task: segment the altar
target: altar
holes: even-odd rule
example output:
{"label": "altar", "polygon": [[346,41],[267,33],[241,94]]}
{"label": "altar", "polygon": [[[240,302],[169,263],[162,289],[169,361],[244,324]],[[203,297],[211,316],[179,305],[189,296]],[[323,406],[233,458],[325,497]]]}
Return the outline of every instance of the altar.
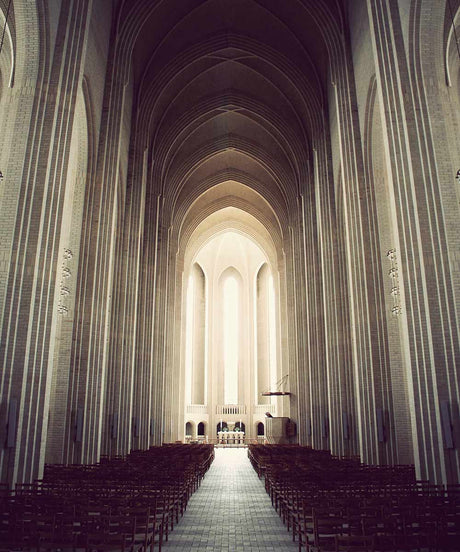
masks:
{"label": "altar", "polygon": [[244,431],[218,431],[218,444],[225,445],[244,445],[244,441],[245,433]]}

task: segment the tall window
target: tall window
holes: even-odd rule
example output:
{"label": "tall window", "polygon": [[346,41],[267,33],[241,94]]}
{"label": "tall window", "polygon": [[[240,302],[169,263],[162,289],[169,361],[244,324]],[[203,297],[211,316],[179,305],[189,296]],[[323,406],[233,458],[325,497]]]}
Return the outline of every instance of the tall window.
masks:
{"label": "tall window", "polygon": [[190,275],[188,281],[186,301],[186,332],[185,355],[185,398],[186,404],[192,404],[192,383],[193,361],[193,345],[194,299],[194,280],[193,275]]}
{"label": "tall window", "polygon": [[206,395],[205,391],[206,359],[206,285],[204,272],[196,262],[192,268],[187,287],[186,304],[185,361],[185,398],[186,404],[205,404]]}
{"label": "tall window", "polygon": [[223,289],[223,318],[224,372],[224,398],[225,404],[238,404],[238,366],[239,350],[238,346],[239,322],[239,288],[238,283],[235,277],[229,275],[224,282]]}
{"label": "tall window", "polygon": [[276,357],[277,353],[276,340],[276,317],[275,294],[273,276],[270,274],[269,278],[268,297],[269,336],[269,360],[270,382],[273,389],[276,383],[277,365],[277,361]]}

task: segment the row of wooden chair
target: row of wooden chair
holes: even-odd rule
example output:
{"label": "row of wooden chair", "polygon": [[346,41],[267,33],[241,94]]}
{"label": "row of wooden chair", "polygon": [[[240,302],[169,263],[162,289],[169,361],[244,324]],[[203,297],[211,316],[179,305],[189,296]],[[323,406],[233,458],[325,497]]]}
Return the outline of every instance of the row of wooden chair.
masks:
{"label": "row of wooden chair", "polygon": [[173,445],[175,446],[152,447],[146,451],[136,451],[124,458],[103,458],[100,463],[89,466],[74,466],[52,465],[46,466],[44,478],[31,484],[18,484],[14,491],[4,492],[0,500],[0,551],[12,550],[100,552],[110,551],[143,552],[156,549],[161,550],[162,544],[185,511],[190,496],[196,490],[214,458],[214,448],[210,445]]}
{"label": "row of wooden chair", "polygon": [[251,462],[260,477],[264,477],[266,489],[277,511],[301,550],[312,552],[335,551],[383,551],[460,551],[460,504],[458,486],[443,487],[416,480],[413,466],[364,466],[358,458],[342,459],[334,457],[327,451],[316,451],[310,448],[290,445],[255,445],[249,447],[248,454]]}

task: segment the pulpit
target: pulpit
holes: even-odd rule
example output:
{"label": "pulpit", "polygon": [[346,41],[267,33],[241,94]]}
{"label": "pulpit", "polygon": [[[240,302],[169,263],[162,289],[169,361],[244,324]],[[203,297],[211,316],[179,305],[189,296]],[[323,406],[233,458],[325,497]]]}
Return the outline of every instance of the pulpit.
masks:
{"label": "pulpit", "polygon": [[289,422],[289,417],[267,417],[266,420],[265,433],[268,444],[285,444],[289,443],[288,431],[287,429]]}

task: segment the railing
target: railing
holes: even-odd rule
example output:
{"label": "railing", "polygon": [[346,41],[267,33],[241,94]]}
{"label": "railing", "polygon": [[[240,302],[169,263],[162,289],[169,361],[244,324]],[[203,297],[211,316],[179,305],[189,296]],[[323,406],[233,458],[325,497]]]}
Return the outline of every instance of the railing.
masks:
{"label": "railing", "polygon": [[273,415],[277,414],[276,413],[276,405],[274,404],[267,404],[263,405],[255,405],[254,408],[254,414],[260,414],[262,415],[268,412]]}
{"label": "railing", "polygon": [[195,437],[194,437],[190,435],[186,435],[184,439],[185,444],[195,443],[200,444],[204,444],[211,443],[212,440],[207,438],[207,436],[200,435]]}
{"label": "railing", "polygon": [[[216,405],[216,415],[243,415],[247,414],[247,409],[246,405]],[[265,405],[254,405],[253,409],[253,413],[259,415],[263,415],[267,412],[273,415],[276,415],[276,404],[267,404]],[[208,415],[208,405],[203,405],[191,404],[186,406],[186,414],[201,414]]]}
{"label": "railing", "polygon": [[228,444],[239,445],[245,445],[245,433],[240,431],[236,432],[232,431],[218,431],[218,444],[222,444],[224,445]]}
{"label": "railing", "polygon": [[246,405],[217,405],[216,408],[216,414],[219,415],[242,415],[246,414]]}
{"label": "railing", "polygon": [[208,413],[208,409],[207,405],[202,405],[190,404],[192,405],[187,405],[186,409],[186,413],[189,414],[206,414]]}

